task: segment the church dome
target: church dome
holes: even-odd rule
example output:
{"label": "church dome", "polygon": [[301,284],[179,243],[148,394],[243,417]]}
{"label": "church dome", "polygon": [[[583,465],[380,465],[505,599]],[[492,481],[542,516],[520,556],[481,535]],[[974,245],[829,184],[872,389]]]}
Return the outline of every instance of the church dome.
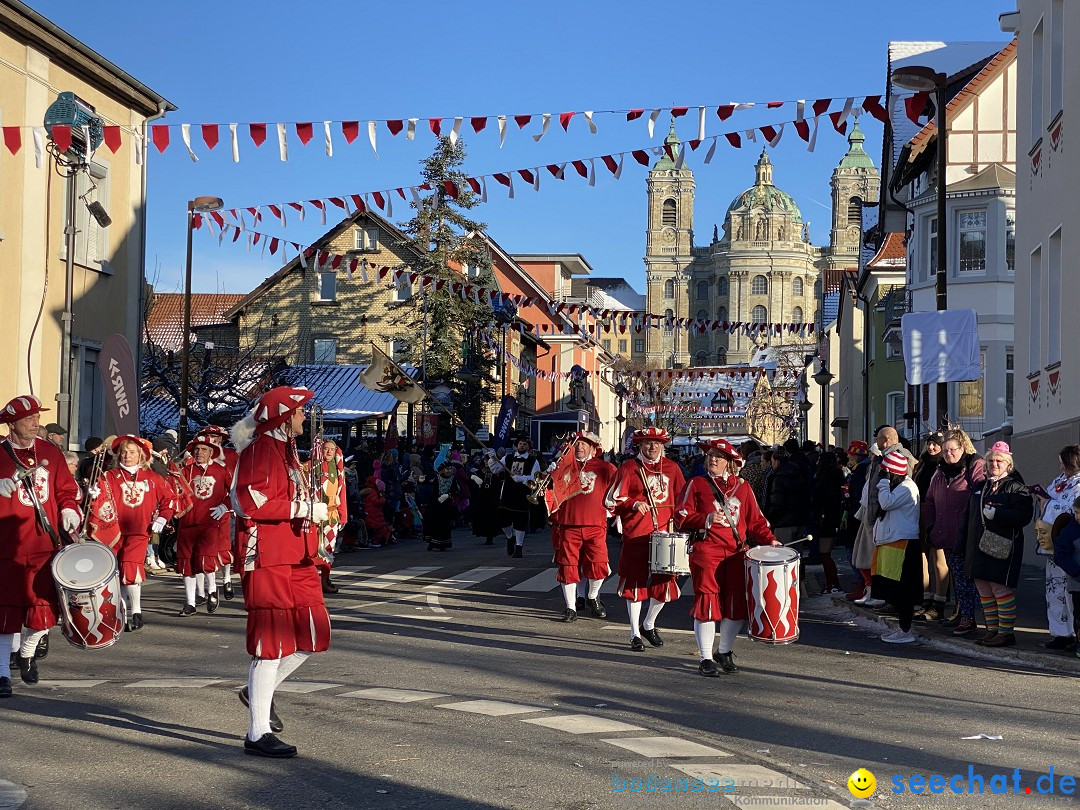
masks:
{"label": "church dome", "polygon": [[790,195],[773,185],[772,180],[772,164],[764,148],[756,166],[756,181],[754,185],[737,196],[729,206],[725,215],[725,220],[733,213],[749,211],[753,207],[763,207],[767,212],[787,213],[791,215],[794,223],[803,224],[802,215],[798,206]]}

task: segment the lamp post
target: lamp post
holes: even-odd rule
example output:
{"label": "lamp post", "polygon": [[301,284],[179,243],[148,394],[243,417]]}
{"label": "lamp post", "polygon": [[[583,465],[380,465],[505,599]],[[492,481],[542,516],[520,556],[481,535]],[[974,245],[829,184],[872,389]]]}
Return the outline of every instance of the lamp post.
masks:
{"label": "lamp post", "polygon": [[828,417],[828,385],[834,377],[827,369],[823,362],[821,368],[813,377],[814,381],[821,387],[821,428],[820,439],[823,451],[828,449],[828,444],[826,438],[828,427],[827,421]]}
{"label": "lamp post", "polygon": [[[947,289],[947,259],[948,255],[946,198],[947,142],[946,117],[947,93],[947,74],[923,66],[898,68],[892,75],[892,82],[899,87],[920,92],[935,92],[935,126],[937,131],[936,148],[937,233],[936,309],[941,312],[948,308]],[[944,427],[948,410],[948,383],[938,382],[936,392],[936,419],[939,428]]]}
{"label": "lamp post", "polygon": [[224,206],[221,198],[207,196],[199,196],[187,203],[187,234],[182,343],[181,348],[181,375],[178,431],[180,448],[185,447],[187,442],[187,413],[189,401],[189,360],[191,321],[192,249],[192,236],[194,228],[194,215],[219,210]]}

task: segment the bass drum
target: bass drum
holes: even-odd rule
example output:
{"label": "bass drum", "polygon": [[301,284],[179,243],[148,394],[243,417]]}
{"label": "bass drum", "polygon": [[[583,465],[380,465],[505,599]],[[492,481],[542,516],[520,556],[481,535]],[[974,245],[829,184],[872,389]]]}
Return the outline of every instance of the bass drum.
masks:
{"label": "bass drum", "polygon": [[51,566],[54,581],[58,593],[62,634],[71,644],[85,650],[108,648],[118,641],[126,623],[126,610],[121,594],[118,560],[108,547],[94,541],[64,546],[53,558]]}
{"label": "bass drum", "polygon": [[163,564],[168,568],[175,569],[177,558],[177,532],[173,522],[169,522],[161,533],[160,538],[158,552],[158,557]]}

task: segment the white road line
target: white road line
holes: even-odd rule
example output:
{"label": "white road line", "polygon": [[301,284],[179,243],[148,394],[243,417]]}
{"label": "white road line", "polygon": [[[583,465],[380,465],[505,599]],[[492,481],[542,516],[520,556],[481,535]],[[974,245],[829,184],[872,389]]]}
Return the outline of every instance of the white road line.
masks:
{"label": "white road line", "polygon": [[556,579],[557,568],[549,568],[534,576],[508,589],[510,591],[541,592],[547,592],[556,589],[559,585]]}
{"label": "white road line", "polygon": [[545,708],[492,700],[484,700],[480,699],[440,705],[435,708],[480,714],[488,716],[503,716],[515,714],[539,712],[545,712],[550,710]]}
{"label": "white road line", "polygon": [[358,698],[391,702],[403,703],[450,697],[446,694],[414,690],[374,687],[340,694],[336,697]]}
{"label": "white road line", "polygon": [[350,587],[357,587],[375,590],[384,589],[432,572],[438,570],[439,566],[417,566],[403,569],[386,574],[381,574],[371,578],[350,584]]}
{"label": "white road line", "polygon": [[426,597],[427,604],[433,612],[440,614],[444,614],[447,612],[440,606],[439,598],[437,593],[429,593]]}
{"label": "white road line", "polygon": [[275,691],[289,693],[306,694],[333,688],[343,687],[346,684],[325,682],[316,682],[294,681],[286,680],[277,686]]}
{"label": "white road line", "polygon": [[689,740],[668,736],[609,739],[601,741],[630,751],[643,757],[650,758],[679,757],[732,756],[729,753]]}
{"label": "white road line", "polygon": [[38,686],[49,688],[90,688],[109,682],[105,680],[78,679],[57,679],[53,680],[41,680]]}
{"label": "white road line", "polygon": [[544,717],[522,720],[522,722],[538,725],[572,734],[612,733],[638,731],[646,731],[643,727],[604,718],[583,714],[573,714],[548,717]]}
{"label": "white road line", "polygon": [[22,805],[28,797],[27,792],[19,786],[13,783],[4,780],[0,780],[0,810],[14,810]]}
{"label": "white road line", "polygon": [[730,780],[734,788],[775,789],[809,789],[808,785],[799,782],[790,776],[755,764],[727,763],[675,764],[671,766],[693,778],[703,781],[719,780]]}
{"label": "white road line", "polygon": [[217,684],[221,682],[221,679],[201,678],[188,677],[190,678],[171,678],[149,679],[143,680],[130,684],[126,684],[124,688],[200,688]]}
{"label": "white road line", "polygon": [[334,567],[331,574],[335,577],[348,577],[359,576],[375,566],[358,566],[360,567],[342,568]]}
{"label": "white road line", "polygon": [[514,569],[510,567],[478,567],[456,576],[445,579],[427,586],[422,590],[426,592],[450,590],[461,590],[472,586],[503,573]]}

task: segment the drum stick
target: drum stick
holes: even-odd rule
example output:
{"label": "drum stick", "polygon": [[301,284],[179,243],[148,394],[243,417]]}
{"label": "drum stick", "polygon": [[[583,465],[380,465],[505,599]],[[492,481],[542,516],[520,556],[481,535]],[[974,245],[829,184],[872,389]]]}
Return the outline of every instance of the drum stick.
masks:
{"label": "drum stick", "polygon": [[805,542],[810,541],[814,538],[812,534],[808,534],[804,537],[782,545],[784,545],[784,547],[788,547]]}

